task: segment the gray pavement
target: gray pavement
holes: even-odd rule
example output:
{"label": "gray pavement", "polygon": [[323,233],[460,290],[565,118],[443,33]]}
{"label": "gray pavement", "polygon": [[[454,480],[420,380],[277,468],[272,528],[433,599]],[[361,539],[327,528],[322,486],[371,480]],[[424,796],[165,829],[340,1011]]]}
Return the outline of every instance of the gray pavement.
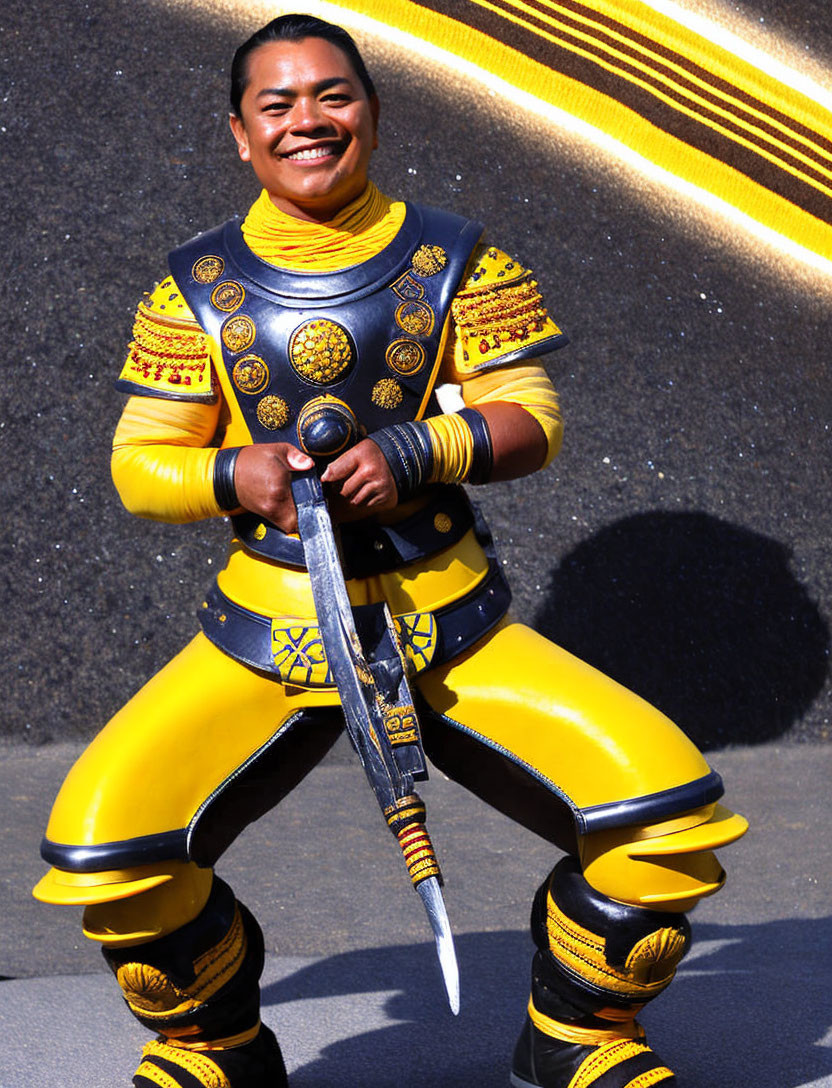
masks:
{"label": "gray pavement", "polygon": [[[262,922],[269,956],[263,982],[264,1017],[283,1041],[294,1088],[389,1087],[403,1076],[437,1088],[470,1084],[505,1088],[507,1064],[524,1005],[531,947],[526,927],[530,897],[553,861],[551,846],[513,824],[435,772],[423,792],[436,845],[447,876],[446,899],[456,935],[462,978],[462,1012],[457,1022],[448,1012],[420,901],[408,889],[398,852],[352,757],[338,749],[277,809],[243,834],[218,867]],[[711,762],[727,781],[729,802],[751,820],[752,832],[722,854],[730,878],[722,894],[701,903],[693,916],[695,944],[674,985],[645,1016],[651,1042],[678,1069],[680,1088],[830,1088],[832,1084],[832,1011],[827,993],[832,956],[829,880],[832,863],[828,794],[832,768],[832,745],[768,746],[715,753]],[[0,812],[9,831],[0,864],[0,883],[8,905],[0,941],[0,975],[17,976],[0,984],[0,1088],[105,1088],[128,1083],[144,1035],[124,1009],[97,951],[78,935],[79,911],[38,905],[28,891],[43,870],[36,851],[51,796],[78,747],[57,744],[36,752],[16,745],[0,759]],[[349,832],[331,834],[347,814]]]}

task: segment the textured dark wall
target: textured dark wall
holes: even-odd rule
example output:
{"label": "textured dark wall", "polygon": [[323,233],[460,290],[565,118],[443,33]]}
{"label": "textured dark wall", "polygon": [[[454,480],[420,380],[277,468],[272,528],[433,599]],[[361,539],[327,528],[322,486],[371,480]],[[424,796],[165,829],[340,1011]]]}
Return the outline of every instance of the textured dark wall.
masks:
{"label": "textured dark wall", "polygon": [[[477,492],[496,530],[522,617],[661,705],[706,746],[829,735],[828,610],[831,586],[828,345],[832,331],[828,279],[816,277],[570,137],[487,92],[368,40],[366,53],[378,79],[384,108],[375,179],[390,194],[442,204],[486,221],[491,238],[537,270],[552,310],[574,342],[549,360],[567,420],[564,454],[546,474]],[[175,527],[140,521],[123,512],[108,477],[108,449],[122,399],[113,391],[137,300],[164,272],[168,248],[248,205],[257,188],[235,156],[226,125],[226,71],[234,46],[254,25],[217,9],[212,20],[188,7],[109,0],[97,4],[19,5],[1,17],[4,271],[0,280],[6,378],[0,434],[4,502],[2,704],[1,735],[35,741],[89,735],[193,633],[195,606],[222,558],[227,529],[220,523]]]}

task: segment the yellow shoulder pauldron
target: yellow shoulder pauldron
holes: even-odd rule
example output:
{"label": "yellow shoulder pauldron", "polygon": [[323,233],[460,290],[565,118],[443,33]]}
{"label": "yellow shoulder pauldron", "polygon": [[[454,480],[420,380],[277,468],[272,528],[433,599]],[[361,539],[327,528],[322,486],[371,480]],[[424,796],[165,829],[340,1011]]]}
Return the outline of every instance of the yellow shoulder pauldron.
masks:
{"label": "yellow shoulder pauldron", "polygon": [[496,247],[480,246],[475,252],[465,283],[453,302],[452,313],[461,350],[456,353],[455,365],[463,372],[476,372],[550,351],[567,339],[548,314],[533,274]]}
{"label": "yellow shoulder pauldron", "polygon": [[133,394],[181,400],[212,402],[217,397],[213,382],[209,340],[195,319],[172,277],[167,277],[151,294],[146,296],[137,308],[128,356],[116,385],[120,390]]}

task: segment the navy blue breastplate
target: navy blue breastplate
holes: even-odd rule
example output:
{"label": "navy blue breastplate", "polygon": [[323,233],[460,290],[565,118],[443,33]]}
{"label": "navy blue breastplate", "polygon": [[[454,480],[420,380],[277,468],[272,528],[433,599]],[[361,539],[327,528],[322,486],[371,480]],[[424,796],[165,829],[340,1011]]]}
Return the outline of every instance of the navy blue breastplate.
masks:
{"label": "navy blue breastplate", "polygon": [[392,423],[421,418],[428,408],[439,363],[448,311],[483,226],[438,209],[408,203],[405,219],[397,235],[381,252],[367,262],[333,273],[296,273],[277,268],[258,258],[246,245],[236,218],[196,238],[169,254],[169,264],[175,280],[202,327],[220,345],[231,386],[255,442],[286,441],[305,449],[304,437],[317,412],[342,413],[352,426],[351,440]]}

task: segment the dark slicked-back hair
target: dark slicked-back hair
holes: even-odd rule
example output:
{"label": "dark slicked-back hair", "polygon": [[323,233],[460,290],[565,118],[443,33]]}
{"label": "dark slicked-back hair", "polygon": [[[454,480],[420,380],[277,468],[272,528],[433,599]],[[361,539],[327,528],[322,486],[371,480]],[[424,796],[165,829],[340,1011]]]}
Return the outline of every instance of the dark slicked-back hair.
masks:
{"label": "dark slicked-back hair", "polygon": [[254,34],[236,50],[231,67],[231,79],[230,98],[232,112],[239,117],[242,97],[248,83],[248,59],[251,53],[264,44],[279,41],[297,42],[310,38],[319,38],[329,41],[347,56],[368,96],[372,97],[375,93],[375,87],[353,38],[342,28],[307,14],[287,14],[271,21]]}

